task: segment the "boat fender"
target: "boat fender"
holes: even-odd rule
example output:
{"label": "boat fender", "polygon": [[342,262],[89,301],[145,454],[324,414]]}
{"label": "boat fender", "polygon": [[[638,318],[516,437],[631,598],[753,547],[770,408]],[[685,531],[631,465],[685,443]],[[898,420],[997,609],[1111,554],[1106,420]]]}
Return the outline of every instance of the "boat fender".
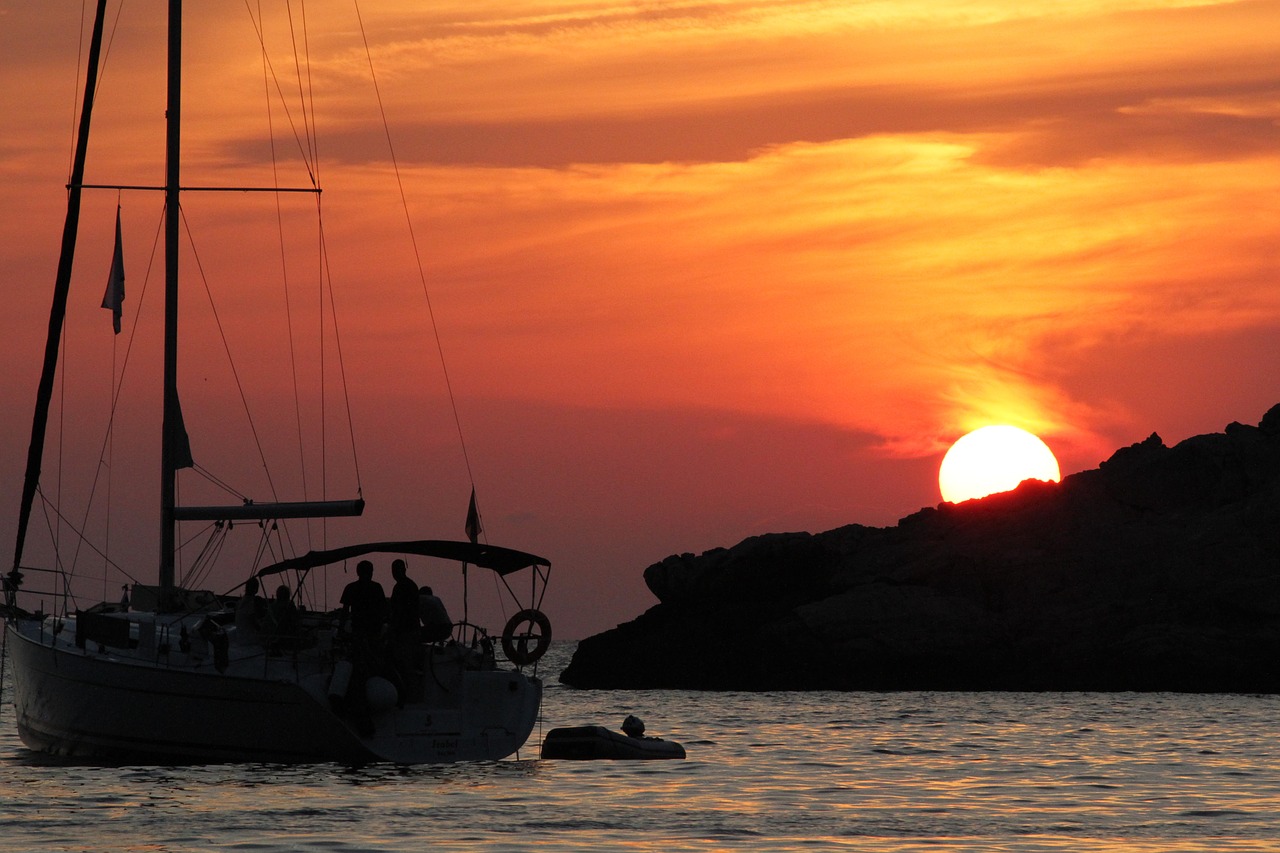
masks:
{"label": "boat fender", "polygon": [[379,676],[372,676],[365,682],[365,695],[370,711],[375,714],[388,712],[396,707],[399,697],[398,691],[394,683],[387,679]]}
{"label": "boat fender", "polygon": [[[547,616],[537,609],[527,608],[514,614],[504,628],[501,639],[503,651],[507,659],[518,666],[522,666],[536,662],[545,654],[549,647],[552,633],[550,621]],[[532,648],[529,641],[533,641]]]}
{"label": "boat fender", "polygon": [[339,701],[345,698],[348,691],[353,670],[352,662],[345,660],[340,660],[334,663],[333,673],[328,686],[328,695],[331,699]]}

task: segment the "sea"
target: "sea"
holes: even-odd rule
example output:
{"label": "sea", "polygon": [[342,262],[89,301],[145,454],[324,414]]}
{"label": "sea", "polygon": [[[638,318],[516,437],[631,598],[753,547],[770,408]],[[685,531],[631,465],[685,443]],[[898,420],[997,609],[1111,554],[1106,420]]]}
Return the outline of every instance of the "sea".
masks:
{"label": "sea", "polygon": [[[438,766],[340,765],[80,766],[57,763],[26,751],[15,734],[8,673],[0,713],[0,850],[7,851],[487,851],[867,851],[871,853],[962,851],[1135,851],[1280,851],[1280,696],[1123,693],[1048,693],[576,691],[555,681],[574,649],[567,643],[554,645],[540,666],[547,683],[543,721],[519,756],[504,761]],[[684,743],[688,759],[660,761],[541,761],[540,740],[553,727],[590,724],[619,728],[628,713],[642,718],[650,734]]]}

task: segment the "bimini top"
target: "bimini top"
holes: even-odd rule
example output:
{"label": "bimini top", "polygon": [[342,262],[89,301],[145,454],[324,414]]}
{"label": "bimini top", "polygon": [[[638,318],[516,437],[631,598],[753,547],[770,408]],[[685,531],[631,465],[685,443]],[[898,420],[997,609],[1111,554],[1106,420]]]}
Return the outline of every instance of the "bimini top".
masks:
{"label": "bimini top", "polygon": [[391,553],[410,554],[451,560],[493,570],[500,575],[506,575],[531,566],[551,566],[545,558],[512,549],[466,541],[432,540],[411,540],[357,544],[334,549],[314,551],[264,567],[256,573],[259,578],[289,570],[307,569],[339,562],[370,553]]}

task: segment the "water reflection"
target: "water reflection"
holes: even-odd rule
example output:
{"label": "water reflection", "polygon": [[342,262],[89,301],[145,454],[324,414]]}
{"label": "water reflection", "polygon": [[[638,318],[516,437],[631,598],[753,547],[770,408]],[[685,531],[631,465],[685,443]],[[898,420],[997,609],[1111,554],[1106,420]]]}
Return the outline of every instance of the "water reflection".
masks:
{"label": "water reflection", "polygon": [[[925,851],[1200,851],[1273,849],[1280,832],[1280,779],[1274,769],[1275,697],[1069,694],[976,694],[700,693],[684,691],[576,692],[550,682],[543,722],[518,760],[446,766],[225,765],[164,767],[58,765],[19,749],[9,721],[0,734],[0,781],[7,793],[0,811],[7,833],[0,849],[421,850],[633,849],[672,851],[853,849],[883,853]],[[535,760],[541,737],[553,727],[595,723],[617,728],[628,712],[643,717],[651,733],[685,744],[687,761],[585,762]]]}

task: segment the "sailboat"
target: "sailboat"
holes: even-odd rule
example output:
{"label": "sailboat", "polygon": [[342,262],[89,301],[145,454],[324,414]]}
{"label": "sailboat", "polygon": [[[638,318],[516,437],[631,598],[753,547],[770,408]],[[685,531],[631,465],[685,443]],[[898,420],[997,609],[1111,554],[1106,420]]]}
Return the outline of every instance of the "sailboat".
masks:
{"label": "sailboat", "polygon": [[539,719],[542,689],[536,665],[550,643],[551,624],[541,610],[551,563],[540,556],[479,541],[477,519],[469,514],[465,541],[410,538],[320,548],[254,568],[252,587],[290,571],[300,578],[316,568],[386,555],[425,557],[463,568],[488,572],[514,612],[499,634],[464,619],[433,636],[411,632],[389,644],[377,633],[357,635],[343,612],[298,611],[286,630],[257,633],[237,618],[235,605],[247,599],[182,587],[175,580],[175,532],[183,521],[275,523],[283,519],[357,517],[364,511],[364,499],[282,502],[245,501],[221,506],[188,506],[177,503],[175,481],[189,451],[178,402],[177,353],[178,252],[181,184],[182,1],[169,0],[165,171],[164,194],[165,279],[159,556],[156,584],[134,583],[131,600],[45,613],[23,583],[27,575],[42,570],[62,584],[60,562],[40,569],[23,563],[24,540],[39,480],[78,225],[84,170],[107,0],[98,0],[45,359],[37,399],[13,565],[4,579],[5,652],[10,659],[17,731],[28,748],[74,759],[141,763],[244,762],[396,762],[405,764],[500,759],[519,753]]}

